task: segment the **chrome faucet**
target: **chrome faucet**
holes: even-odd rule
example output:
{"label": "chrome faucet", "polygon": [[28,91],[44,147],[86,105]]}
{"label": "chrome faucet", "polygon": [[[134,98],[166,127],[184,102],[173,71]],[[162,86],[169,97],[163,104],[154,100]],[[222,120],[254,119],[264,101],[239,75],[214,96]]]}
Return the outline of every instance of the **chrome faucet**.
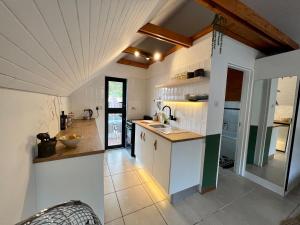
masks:
{"label": "chrome faucet", "polygon": [[171,107],[167,105],[165,105],[162,109],[163,112],[165,108],[168,108],[169,110],[169,119],[175,121],[178,119],[176,117],[172,115],[171,111]]}

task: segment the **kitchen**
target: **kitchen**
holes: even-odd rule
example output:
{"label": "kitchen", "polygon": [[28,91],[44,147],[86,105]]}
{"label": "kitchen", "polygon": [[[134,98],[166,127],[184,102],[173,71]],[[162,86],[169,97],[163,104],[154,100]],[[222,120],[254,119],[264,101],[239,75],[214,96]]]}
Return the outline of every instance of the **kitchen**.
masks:
{"label": "kitchen", "polygon": [[[284,219],[298,206],[287,198],[278,199],[278,195],[285,196],[299,184],[297,161],[298,157],[297,142],[293,135],[299,135],[297,117],[298,74],[295,65],[282,67],[279,73],[271,71],[273,55],[266,50],[273,49],[277,53],[292,51],[291,59],[298,55],[293,44],[271,45],[267,33],[262,41],[256,31],[247,28],[242,39],[218,27],[227,27],[220,12],[213,11],[202,1],[147,1],[131,0],[121,1],[53,1],[31,0],[20,2],[4,0],[0,4],[1,27],[0,80],[1,128],[0,133],[3,155],[1,162],[0,224],[14,224],[33,216],[41,216],[49,207],[72,200],[79,200],[92,208],[84,207],[103,224],[169,224],[223,224],[223,217],[227,222],[234,218],[237,225],[246,220],[250,224],[271,224]],[[287,156],[291,161],[287,163],[286,169],[291,165],[289,173],[284,169],[283,185],[275,188],[267,182],[246,171],[247,153],[251,151],[252,112],[255,83],[269,72],[269,79],[295,75],[293,92],[287,95],[294,96],[289,116],[289,132],[285,135]],[[234,171],[219,168],[221,141],[224,134],[224,114],[228,69],[240,70],[243,74],[238,118]],[[263,210],[250,217],[245,212],[252,206],[251,195],[260,196],[262,191],[265,200],[260,206],[271,211],[272,217],[266,219]],[[270,210],[268,201],[278,205]],[[230,207],[235,207],[233,215]],[[82,203],[74,202],[75,207]],[[251,203],[242,204],[244,200]]]}

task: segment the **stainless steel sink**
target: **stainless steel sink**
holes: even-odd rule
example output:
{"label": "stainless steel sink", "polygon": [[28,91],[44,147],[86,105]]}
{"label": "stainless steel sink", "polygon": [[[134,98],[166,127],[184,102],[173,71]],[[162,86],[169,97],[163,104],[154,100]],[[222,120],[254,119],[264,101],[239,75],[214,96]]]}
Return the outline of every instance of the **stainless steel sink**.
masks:
{"label": "stainless steel sink", "polygon": [[151,124],[153,125],[148,125],[151,127],[156,129],[161,128],[168,128],[169,126],[162,124]]}
{"label": "stainless steel sink", "polygon": [[168,127],[166,128],[162,128],[158,129],[159,131],[165,134],[169,134],[184,133],[188,131],[185,130],[173,127]]}
{"label": "stainless steel sink", "polygon": [[151,127],[156,129],[156,130],[165,134],[168,134],[183,133],[188,131],[181,129],[174,127],[169,126],[171,125],[159,124],[150,124],[152,125],[148,125]]}

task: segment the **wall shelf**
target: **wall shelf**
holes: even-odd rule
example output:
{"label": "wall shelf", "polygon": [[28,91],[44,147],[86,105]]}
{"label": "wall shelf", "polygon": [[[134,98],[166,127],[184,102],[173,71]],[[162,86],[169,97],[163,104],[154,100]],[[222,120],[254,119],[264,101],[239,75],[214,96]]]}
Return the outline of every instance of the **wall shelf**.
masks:
{"label": "wall shelf", "polygon": [[173,103],[179,102],[194,103],[208,102],[208,99],[206,100],[193,101],[183,100],[165,100],[161,99],[163,100],[155,100],[156,103],[157,101],[164,102],[175,102]]}
{"label": "wall shelf", "polygon": [[179,80],[181,79],[174,79],[162,84],[156,85],[155,87],[157,88],[172,87],[186,85],[194,84],[206,81],[210,80],[209,79],[208,77],[194,77],[194,78]]}

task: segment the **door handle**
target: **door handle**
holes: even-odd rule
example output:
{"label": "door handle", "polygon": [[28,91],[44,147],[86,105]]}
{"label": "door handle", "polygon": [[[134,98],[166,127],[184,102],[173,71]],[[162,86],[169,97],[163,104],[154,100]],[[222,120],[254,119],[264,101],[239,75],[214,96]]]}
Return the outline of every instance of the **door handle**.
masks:
{"label": "door handle", "polygon": [[143,134],[143,132],[141,132],[140,135],[141,140],[142,140]]}
{"label": "door handle", "polygon": [[154,149],[157,150],[157,140],[155,140],[154,143]]}
{"label": "door handle", "polygon": [[143,140],[145,141],[146,140],[145,137],[145,133],[143,133]]}

